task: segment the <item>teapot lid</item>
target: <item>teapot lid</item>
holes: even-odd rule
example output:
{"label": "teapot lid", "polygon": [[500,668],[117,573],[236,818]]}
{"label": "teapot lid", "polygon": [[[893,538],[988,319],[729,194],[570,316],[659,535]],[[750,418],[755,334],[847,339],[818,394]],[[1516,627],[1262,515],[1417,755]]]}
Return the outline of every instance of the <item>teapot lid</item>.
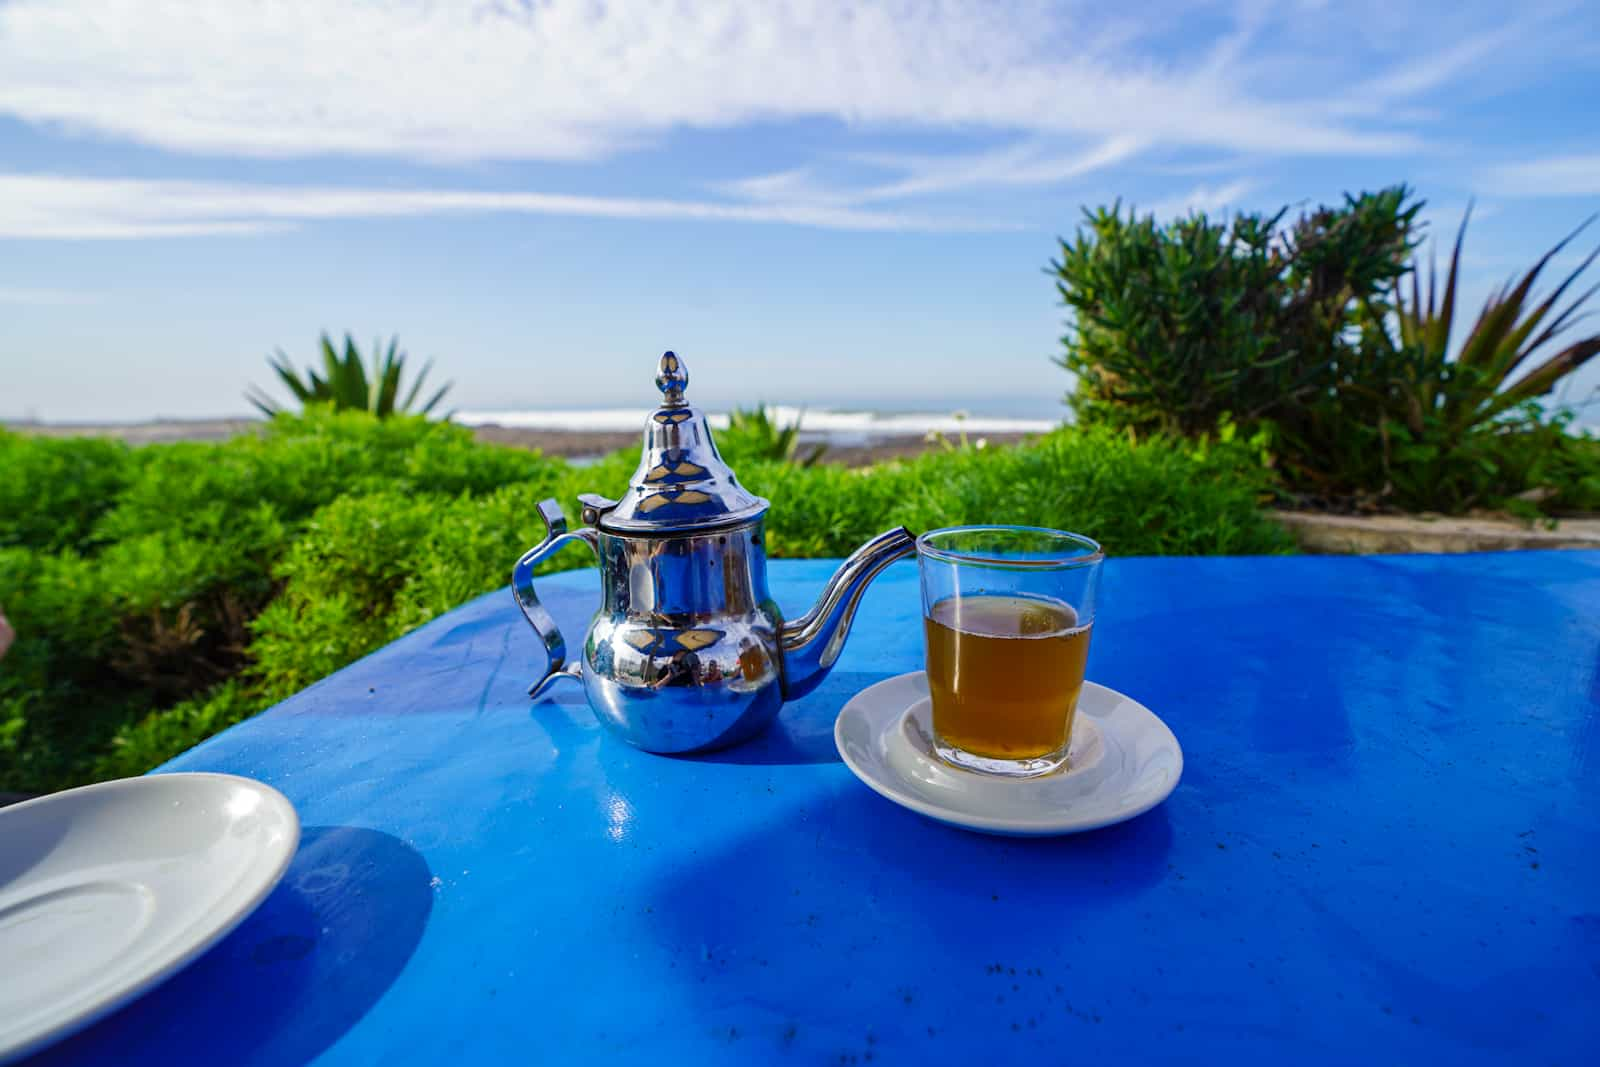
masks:
{"label": "teapot lid", "polygon": [[770,503],[743,488],[716,448],[704,413],[686,403],[683,392],[688,382],[687,366],[670,350],[661,356],[656,382],[663,395],[662,405],[650,416],[645,429],[641,461],[631,479],[629,488],[616,505],[595,511],[596,522],[602,529],[636,533],[673,533],[734,524],[756,517],[767,511]]}

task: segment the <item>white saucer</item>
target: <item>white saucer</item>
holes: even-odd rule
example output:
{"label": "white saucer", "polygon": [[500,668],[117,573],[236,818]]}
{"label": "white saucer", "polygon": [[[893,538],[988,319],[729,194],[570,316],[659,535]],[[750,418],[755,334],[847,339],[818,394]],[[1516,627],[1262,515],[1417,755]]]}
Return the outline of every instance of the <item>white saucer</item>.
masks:
{"label": "white saucer", "polygon": [[1075,833],[1115,824],[1151,810],[1173,791],[1182,772],[1183,754],[1171,730],[1146,707],[1115,691],[1086,681],[1079,699],[1066,769],[1034,779],[1006,779],[956,768],[938,758],[932,747],[931,710],[925,674],[920,670],[882,681],[855,695],[843,708],[835,724],[835,743],[844,762],[872,790],[902,806],[950,825],[992,834],[1030,836]]}
{"label": "white saucer", "polygon": [[286,797],[260,782],[228,775],[192,773],[155,775],[90,785],[0,809],[0,1061],[10,1060],[74,1032],[160,982],[226,935],[263,900],[285,871],[299,843],[299,819]]}

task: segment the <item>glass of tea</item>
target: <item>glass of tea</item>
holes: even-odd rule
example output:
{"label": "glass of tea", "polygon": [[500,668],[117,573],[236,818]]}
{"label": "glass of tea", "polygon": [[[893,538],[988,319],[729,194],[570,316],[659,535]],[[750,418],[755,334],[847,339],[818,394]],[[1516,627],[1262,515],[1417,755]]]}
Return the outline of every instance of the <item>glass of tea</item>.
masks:
{"label": "glass of tea", "polygon": [[1065,766],[1075,710],[1084,679],[1103,551],[1096,542],[1080,535],[1050,529],[1015,526],[967,526],[924,533],[917,541],[935,751],[944,761],[964,769],[1010,777],[1035,777]]}

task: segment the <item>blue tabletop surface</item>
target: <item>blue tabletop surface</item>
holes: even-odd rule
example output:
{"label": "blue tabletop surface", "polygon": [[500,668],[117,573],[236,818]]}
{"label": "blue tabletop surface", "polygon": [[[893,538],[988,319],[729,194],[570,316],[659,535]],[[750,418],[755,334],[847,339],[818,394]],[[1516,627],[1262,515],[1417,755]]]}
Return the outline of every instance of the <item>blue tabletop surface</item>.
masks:
{"label": "blue tabletop surface", "polygon": [[[836,672],[754,744],[699,758],[654,757],[601,732],[573,686],[535,707],[523,695],[543,656],[507,592],[476,600],[171,763],[167,769],[234,772],[268,781],[294,801],[305,839],[283,883],[239,930],[162,987],[38,1058],[60,1064],[972,1063],[976,1062],[1593,1063],[1600,1038],[1600,552],[1402,558],[1130,559],[1109,562],[1089,675],[1146,703],[1170,724],[1187,753],[1184,780],[1165,805],[1125,825],[1073,838],[1013,841],[962,833],[901,810],[857,782],[835,756],[830,727],[845,699],[871,682],[921,666],[915,565],[897,563],[873,586]],[[574,639],[598,598],[593,571],[543,579],[547,601]],[[770,579],[786,613],[806,608],[831,564],[776,561]]]}

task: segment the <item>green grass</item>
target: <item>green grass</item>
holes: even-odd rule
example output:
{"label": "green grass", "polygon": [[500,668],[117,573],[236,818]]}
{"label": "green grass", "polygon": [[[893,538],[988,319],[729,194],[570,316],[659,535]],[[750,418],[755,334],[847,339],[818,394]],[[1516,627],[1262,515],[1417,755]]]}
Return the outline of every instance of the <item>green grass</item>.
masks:
{"label": "green grass", "polygon": [[[324,414],[276,420],[265,433],[218,444],[171,444],[132,450],[102,441],[0,437],[0,599],[20,636],[0,670],[0,790],[41,791],[145,771],[472,597],[505,586],[512,561],[544,533],[534,506],[541,497],[557,497],[574,517],[578,492],[621,493],[637,457],[623,452],[585,469],[523,450],[478,444],[464,428],[413,419]],[[769,462],[740,464],[741,480],[775,503],[767,521],[773,556],[842,556],[884,528],[902,523],[916,530],[983,520],[1067,527],[1097,536],[1114,555],[1289,552],[1290,540],[1259,511],[1268,480],[1256,453],[1242,445],[1140,441],[1104,431],[1062,431],[1025,448],[952,451],[860,470]],[[573,548],[545,566],[551,569],[591,565],[587,553]]]}

